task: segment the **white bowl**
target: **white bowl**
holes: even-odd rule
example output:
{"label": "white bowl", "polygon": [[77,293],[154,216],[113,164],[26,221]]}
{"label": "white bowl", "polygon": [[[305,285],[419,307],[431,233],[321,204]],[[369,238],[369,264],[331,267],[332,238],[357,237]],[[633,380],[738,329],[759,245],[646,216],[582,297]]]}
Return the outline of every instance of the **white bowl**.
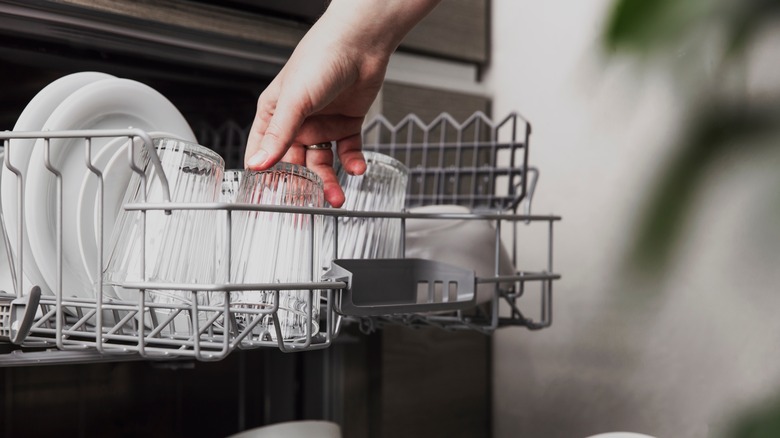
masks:
{"label": "white bowl", "polygon": [[249,430],[233,435],[227,438],[339,438],[342,436],[340,428],[338,424],[326,421],[305,420],[281,423],[261,427]]}
{"label": "white bowl", "polygon": [[589,438],[655,438],[648,435],[638,433],[630,432],[610,432],[608,433],[603,433],[586,437]]}
{"label": "white bowl", "polygon": [[[437,219],[406,219],[406,257],[428,259],[446,263],[473,270],[477,277],[495,277],[495,229],[488,220]],[[409,209],[409,213],[454,213],[458,214],[471,213],[468,208],[456,205],[434,205]],[[502,244],[499,249],[499,275],[513,275],[515,271],[508,253]],[[493,300],[495,284],[482,284],[477,287],[477,303],[481,304]]]}

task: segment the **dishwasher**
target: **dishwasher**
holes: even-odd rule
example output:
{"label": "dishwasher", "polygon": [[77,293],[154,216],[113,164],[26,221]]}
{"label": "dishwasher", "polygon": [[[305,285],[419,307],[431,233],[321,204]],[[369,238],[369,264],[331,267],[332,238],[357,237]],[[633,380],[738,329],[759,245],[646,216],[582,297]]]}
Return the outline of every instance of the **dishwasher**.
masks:
{"label": "dishwasher", "polygon": [[[341,424],[345,437],[386,436],[489,436],[494,408],[491,403],[493,343],[503,337],[521,337],[552,324],[552,290],[559,277],[553,267],[553,227],[559,227],[559,216],[531,213],[539,170],[529,148],[530,124],[518,114],[494,113],[490,92],[476,87],[489,60],[489,0],[441,2],[442,15],[422,35],[399,50],[416,64],[398,66],[404,75],[389,76],[364,127],[364,149],[389,155],[405,164],[409,172],[405,209],[390,213],[323,209],[278,214],[313,215],[319,221],[377,220],[382,215],[404,230],[405,260],[365,260],[366,266],[342,265],[325,278],[294,285],[273,285],[272,296],[287,294],[282,286],[304,290],[318,328],[300,339],[265,338],[232,323],[240,317],[274,319],[275,311],[251,314],[234,306],[172,305],[156,308],[198,322],[197,330],[173,334],[165,320],[151,321],[149,309],[158,305],[147,296],[130,301],[97,299],[89,287],[75,297],[36,290],[45,283],[17,277],[17,286],[0,284],[0,436],[63,435],[224,436],[253,427],[305,419],[325,419]],[[257,92],[268,85],[327,2],[167,0],[161,2],[117,0],[2,0],[0,6],[3,105],[0,109],[0,147],[27,135],[31,144],[49,139],[54,154],[64,135],[83,152],[88,145],[131,137],[148,150],[148,131],[10,133],[21,110],[33,95],[56,78],[79,71],[97,71],[142,82],[168,97],[189,123],[199,143],[221,154],[228,168],[241,167],[249,124],[256,108]],[[406,69],[437,59],[459,72],[453,84],[436,77],[423,82]],[[257,286],[227,282],[193,285],[191,295],[221,294]],[[51,261],[70,251],[67,221],[61,233],[45,241]],[[177,214],[179,206],[142,203],[123,206],[138,215]],[[209,204],[199,207],[222,216],[243,213],[235,206]],[[400,266],[415,276],[380,276],[376,272]],[[468,286],[451,293],[449,286],[454,271]],[[22,272],[35,255],[25,251],[13,271]],[[82,160],[80,170],[97,186],[98,177]],[[471,245],[466,238],[472,228],[480,230],[479,245]],[[36,166],[51,180],[54,175],[40,159]],[[479,255],[478,267],[456,260]],[[420,228],[435,228],[443,233],[421,235]],[[20,149],[12,144],[7,151],[13,159]],[[74,206],[64,198],[64,214]],[[445,272],[444,265],[454,265],[458,270]],[[4,223],[19,223],[15,214]],[[8,260],[0,246],[0,261]]]}
{"label": "dishwasher", "polygon": [[[395,124],[380,115],[364,125],[364,150],[385,153],[404,163],[409,171],[405,210],[394,212],[220,203],[174,203],[165,192],[166,202],[124,204],[124,210],[140,212],[190,210],[214,211],[223,216],[229,234],[235,211],[264,211],[282,214],[301,214],[333,225],[333,262],[324,275],[312,269],[311,281],[290,283],[252,283],[166,284],[148,280],[126,285],[140,292],[136,301],[108,300],[99,285],[87,298],[63,297],[61,280],[52,295],[42,294],[40,286],[26,283],[22,265],[30,255],[22,252],[15,258],[6,244],[16,289],[0,293],[0,344],[7,346],[0,355],[0,367],[53,363],[146,359],[163,361],[184,358],[200,361],[219,361],[238,349],[273,348],[286,352],[301,352],[329,348],[348,324],[370,333],[391,324],[438,327],[445,330],[470,330],[490,334],[501,327],[522,326],[535,331],[551,325],[553,282],[561,277],[553,268],[553,229],[560,216],[531,214],[531,206],[540,170],[528,164],[531,124],[515,112],[495,121],[479,111],[461,122],[444,112],[428,124],[412,113]],[[452,221],[490,225],[490,268],[476,274],[472,267],[455,266],[432,259],[405,257],[394,259],[338,259],[338,219],[351,217],[382,218],[399,223],[401,255],[408,253],[407,224],[411,221]],[[103,176],[90,160],[91,140],[124,138],[153,152],[151,163],[163,182],[165,178],[148,132],[130,128],[121,130],[22,132],[0,132],[5,148],[4,166],[17,175],[19,200],[24,199],[22,176],[7,158],[13,153],[11,140],[32,139],[45,142],[45,167],[57,180],[56,254],[58,279],[62,277],[62,186],[60,170],[49,162],[50,143],[58,139],[75,139],[85,150],[83,173],[91,172],[102,190]],[[317,319],[300,339],[287,339],[281,336],[253,336],[253,329],[262,318],[274,320],[278,328],[279,295],[289,290],[307,290],[306,316]],[[539,270],[523,270],[519,265],[518,228],[537,227],[536,233],[546,233],[546,266]],[[168,305],[150,302],[149,290],[187,290],[194,298],[201,294],[222,294],[221,305],[203,305],[203,300]],[[231,291],[266,290],[272,294],[274,306],[248,311],[231,305]],[[193,323],[188,334],[169,329],[178,315],[187,315]],[[528,294],[537,294],[534,317],[527,317],[521,299]],[[458,248],[458,236],[444,233],[432,238],[453,240],[449,250],[468,252],[470,248]],[[446,205],[465,207],[467,212],[449,212],[419,207]],[[149,317],[150,309],[163,307],[169,318]],[[245,138],[247,131],[231,125],[237,136]],[[228,324],[238,317],[249,320],[245,325]],[[511,262],[509,270],[501,266],[507,256]],[[134,162],[126,163],[144,178]],[[22,208],[15,223],[23,224]],[[98,235],[103,236],[103,222],[99,222]],[[105,269],[101,256],[99,274]]]}

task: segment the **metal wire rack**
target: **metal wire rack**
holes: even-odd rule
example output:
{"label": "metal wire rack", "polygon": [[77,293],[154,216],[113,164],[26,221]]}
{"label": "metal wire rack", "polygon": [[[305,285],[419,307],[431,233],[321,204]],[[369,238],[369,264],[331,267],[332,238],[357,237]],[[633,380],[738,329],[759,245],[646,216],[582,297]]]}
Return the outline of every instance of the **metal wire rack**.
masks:
{"label": "metal wire rack", "polygon": [[[412,313],[356,318],[349,318],[358,323],[363,331],[370,332],[389,324],[413,326],[434,326],[451,330],[474,330],[488,334],[502,326],[524,326],[534,331],[551,325],[553,282],[561,277],[554,272],[552,252],[554,223],[561,217],[531,215],[532,201],[540,171],[528,163],[531,124],[515,112],[495,121],[482,112],[476,112],[461,123],[445,112],[427,123],[411,113],[395,124],[381,115],[366,125],[363,134],[365,149],[386,153],[405,163],[410,170],[410,180],[406,201],[407,208],[430,205],[454,204],[468,207],[473,212],[469,220],[490,221],[495,229],[495,269],[492,276],[477,279],[477,283],[493,289],[487,304],[443,314]],[[537,227],[536,232],[547,234],[546,268],[539,271],[515,271],[513,275],[503,275],[499,270],[499,253],[502,229],[509,229],[512,265],[518,267],[517,230],[520,225]],[[538,318],[529,317],[520,310],[518,299],[535,286],[540,296],[540,308]],[[434,214],[430,218],[459,220],[457,215]],[[517,214],[522,207],[522,215]]]}
{"label": "metal wire rack", "polygon": [[473,210],[503,211],[515,209],[526,197],[528,189],[528,147],[531,131],[531,124],[515,112],[495,122],[482,112],[477,112],[461,123],[447,113],[443,113],[427,124],[414,114],[409,114],[395,125],[383,116],[379,116],[366,125],[363,133],[365,149],[386,153],[405,163],[411,171],[406,203],[407,207],[442,204],[454,204],[466,206]]}
{"label": "metal wire rack", "polygon": [[[236,349],[272,347],[288,352],[328,348],[346,323],[356,323],[367,332],[388,324],[431,325],[453,330],[466,329],[489,333],[502,326],[519,325],[538,330],[552,323],[552,283],[561,277],[552,270],[553,227],[559,216],[530,214],[530,205],[539,170],[527,166],[529,125],[515,113],[496,123],[480,112],[459,125],[446,113],[427,125],[413,115],[394,125],[382,117],[366,125],[366,148],[387,152],[409,165],[411,176],[407,206],[452,203],[469,207],[473,213],[447,214],[396,212],[353,212],[336,209],[216,203],[186,204],[170,202],[165,177],[156,153],[149,153],[153,167],[164,187],[163,202],[127,204],[123,208],[146,216],[147,211],[209,210],[225,216],[228,234],[235,211],[260,211],[309,215],[313,221],[333,221],[334,241],[338,239],[338,217],[385,217],[400,221],[402,245],[407,220],[431,220],[488,221],[495,227],[495,276],[475,277],[473,271],[432,261],[400,259],[398,269],[419,268],[421,278],[412,278],[410,284],[393,284],[393,278],[375,283],[388,284],[399,292],[393,306],[372,303],[373,289],[357,279],[376,278],[376,266],[388,266],[389,260],[369,260],[366,268],[353,268],[354,281],[334,274],[297,283],[237,284],[233,283],[189,284],[144,281],[122,285],[137,292],[137,300],[123,301],[105,295],[100,277],[104,267],[102,257],[90,298],[75,298],[62,291],[62,282],[52,285],[53,295],[41,295],[38,286],[25,284],[23,238],[25,184],[23,172],[10,161],[15,139],[35,139],[43,142],[46,169],[57,177],[57,278],[62,278],[62,188],[60,171],[48,161],[53,139],[78,139],[84,142],[85,170],[99,180],[97,207],[102,210],[103,176],[91,160],[92,140],[100,138],[127,138],[131,147],[127,165],[145,181],[146,176],[134,161],[136,138],[151,152],[155,152],[148,133],[137,129],[89,131],[32,132],[1,132],[0,137],[5,147],[4,166],[16,175],[18,198],[17,218],[18,254],[7,253],[12,264],[15,292],[0,295],[0,343],[13,345],[14,354],[0,355],[0,366],[43,363],[143,358],[166,359],[181,357],[217,361]],[[516,271],[508,275],[498,269],[503,229],[514,243],[517,227],[543,223],[548,231],[547,267],[542,272]],[[279,330],[279,295],[286,290],[309,291],[305,313],[311,322],[316,308],[321,308],[319,324],[309,324],[304,337],[285,340]],[[265,290],[273,297],[270,307],[249,309],[231,303],[230,291]],[[536,284],[541,294],[540,316],[534,320],[523,315],[517,301]],[[471,287],[459,291],[456,299],[434,293],[434,284],[448,284],[455,275],[471,275]],[[178,304],[154,302],[148,291],[187,291],[191,299]],[[490,303],[477,306],[475,288],[487,284],[494,290]],[[221,305],[209,305],[197,297],[212,293],[225,294]],[[421,283],[428,284],[430,293],[405,293]],[[174,330],[174,323],[183,317],[188,323],[188,331]],[[98,248],[104,243],[102,224],[98,221]],[[511,251],[515,267],[518,249],[514,244]],[[340,261],[334,252],[334,271]],[[517,141],[519,129],[523,128],[522,141]],[[271,319],[271,329],[261,327]],[[522,204],[526,210],[521,215],[517,211]],[[230,264],[230,250],[225,255]]]}

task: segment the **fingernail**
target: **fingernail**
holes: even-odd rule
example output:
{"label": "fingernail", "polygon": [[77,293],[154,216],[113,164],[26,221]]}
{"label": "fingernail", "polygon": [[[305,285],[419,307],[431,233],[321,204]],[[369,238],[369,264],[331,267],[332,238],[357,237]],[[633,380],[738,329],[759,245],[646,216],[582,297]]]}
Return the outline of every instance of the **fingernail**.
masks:
{"label": "fingernail", "polygon": [[268,154],[266,151],[261,149],[250,158],[247,163],[250,167],[254,167],[262,165],[266,161]]}
{"label": "fingernail", "polygon": [[361,160],[357,158],[354,158],[347,163],[346,163],[345,167],[348,174],[353,175],[362,175],[366,171],[367,165],[364,160]]}

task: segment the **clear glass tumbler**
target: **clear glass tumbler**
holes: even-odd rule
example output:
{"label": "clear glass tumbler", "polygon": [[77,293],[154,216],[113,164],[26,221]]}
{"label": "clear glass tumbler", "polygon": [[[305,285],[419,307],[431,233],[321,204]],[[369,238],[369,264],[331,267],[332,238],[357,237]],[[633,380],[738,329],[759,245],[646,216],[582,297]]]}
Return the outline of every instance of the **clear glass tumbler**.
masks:
{"label": "clear glass tumbler", "polygon": [[[351,211],[376,211],[399,212],[404,209],[409,172],[408,168],[401,162],[387,155],[369,151],[363,151],[367,166],[363,175],[349,175],[340,164],[337,169],[338,178],[345,194],[345,202],[341,208]],[[401,258],[401,224],[399,219],[364,217],[339,217],[338,222],[338,257],[346,259]],[[325,225],[322,260],[327,264],[322,267],[326,269],[333,258],[333,218],[326,218]]]}
{"label": "clear glass tumbler", "polygon": [[[221,283],[226,283],[229,279],[228,264],[226,243],[230,238],[227,226],[229,211],[219,211],[217,219],[216,278],[216,282]],[[232,169],[225,170],[221,186],[220,202],[227,203],[234,203],[236,199],[244,173],[244,169]],[[209,306],[221,306],[224,302],[225,292],[218,291],[209,293]],[[220,318],[219,325],[224,324]],[[213,314],[209,313],[209,317]]]}
{"label": "clear glass tumbler", "polygon": [[[231,281],[235,283],[272,283],[309,282],[319,280],[319,240],[315,238],[320,221],[309,213],[285,213],[250,211],[238,211],[234,213],[233,227]],[[236,199],[237,203],[307,207],[321,207],[325,204],[322,182],[319,177],[305,167],[286,163],[279,163],[270,169],[262,172],[245,171]],[[286,340],[301,339],[310,330],[313,335],[319,330],[319,294],[306,290],[278,291],[279,303],[278,315],[282,337]],[[231,293],[231,307],[270,310],[274,305],[276,294],[272,291],[239,291]],[[268,314],[263,316],[253,333],[264,339],[276,339],[272,316]],[[236,319],[240,329],[244,327],[256,316],[248,312],[236,312]],[[312,315],[311,320],[307,314],[310,305]]]}
{"label": "clear glass tumbler", "polygon": [[[217,230],[215,226],[217,212],[208,210],[175,210],[168,216],[162,211],[146,211],[145,242],[143,236],[144,219],[142,212],[122,210],[118,215],[109,246],[109,259],[103,274],[103,281],[113,286],[120,299],[127,301],[137,301],[139,291],[120,287],[125,282],[145,281],[144,270],[149,280],[164,282],[209,283],[215,282]],[[215,202],[219,199],[224,169],[224,161],[217,153],[203,146],[176,139],[158,138],[153,141],[168,182],[172,201],[182,203]],[[140,152],[142,168],[146,176],[146,197],[143,196],[142,181],[138,174],[133,175],[122,204],[141,202],[163,202],[161,185],[157,174],[153,172],[147,150],[143,148]],[[174,311],[173,306],[167,309],[164,305],[190,305],[196,295],[199,304],[207,304],[207,294],[188,291],[158,290],[147,292],[147,302],[158,304],[150,314],[159,320]],[[190,333],[193,315],[183,310],[174,320],[171,331],[177,333]],[[142,243],[145,243],[145,263],[142,264]]]}
{"label": "clear glass tumbler", "polygon": [[222,181],[220,198],[220,202],[226,202],[230,203],[235,202],[236,196],[237,196],[241,181],[243,179],[244,171],[243,169],[232,169],[228,170],[225,170]]}

